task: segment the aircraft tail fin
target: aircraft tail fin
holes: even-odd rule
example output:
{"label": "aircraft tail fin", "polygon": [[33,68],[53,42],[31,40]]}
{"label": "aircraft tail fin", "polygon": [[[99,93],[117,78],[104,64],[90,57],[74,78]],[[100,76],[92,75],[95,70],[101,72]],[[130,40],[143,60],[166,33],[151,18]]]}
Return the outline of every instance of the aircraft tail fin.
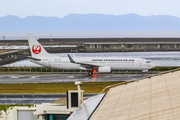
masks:
{"label": "aircraft tail fin", "polygon": [[32,34],[27,34],[27,36],[28,40],[31,53],[31,54],[33,58],[37,58],[48,57],[50,55],[41,45]]}

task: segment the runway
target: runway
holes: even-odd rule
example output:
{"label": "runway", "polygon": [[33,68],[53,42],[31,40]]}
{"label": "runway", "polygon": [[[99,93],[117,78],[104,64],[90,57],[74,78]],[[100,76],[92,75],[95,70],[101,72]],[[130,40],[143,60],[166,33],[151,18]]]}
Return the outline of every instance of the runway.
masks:
{"label": "runway", "polygon": [[[10,105],[17,104],[22,104],[26,105],[35,104],[47,103],[51,103],[52,101],[57,100],[60,98],[65,98],[66,96],[66,94],[0,94],[0,104],[12,104]],[[84,94],[84,97],[90,97],[95,95],[97,94]]]}
{"label": "runway", "polygon": [[0,84],[15,83],[51,83],[68,82],[73,82],[77,81],[86,82],[99,82],[116,81],[128,81],[137,79],[142,77],[147,76],[147,74],[143,75],[139,74],[94,74],[91,76],[90,76],[86,74],[51,74],[47,75],[0,75]]}

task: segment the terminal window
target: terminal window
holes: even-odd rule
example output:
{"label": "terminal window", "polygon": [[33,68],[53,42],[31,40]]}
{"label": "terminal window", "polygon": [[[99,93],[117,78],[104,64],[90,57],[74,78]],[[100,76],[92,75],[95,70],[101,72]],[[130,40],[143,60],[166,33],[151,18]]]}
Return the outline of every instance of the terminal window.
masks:
{"label": "terminal window", "polygon": [[71,115],[67,114],[48,114],[44,115],[45,120],[65,120]]}
{"label": "terminal window", "polygon": [[78,93],[71,93],[71,107],[78,107]]}

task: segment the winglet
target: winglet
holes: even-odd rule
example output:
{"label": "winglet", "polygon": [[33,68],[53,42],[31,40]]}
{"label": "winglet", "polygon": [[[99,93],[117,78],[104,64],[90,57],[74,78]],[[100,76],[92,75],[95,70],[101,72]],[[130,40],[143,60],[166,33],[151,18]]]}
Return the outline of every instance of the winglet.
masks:
{"label": "winglet", "polygon": [[69,54],[67,54],[71,63],[76,63]]}

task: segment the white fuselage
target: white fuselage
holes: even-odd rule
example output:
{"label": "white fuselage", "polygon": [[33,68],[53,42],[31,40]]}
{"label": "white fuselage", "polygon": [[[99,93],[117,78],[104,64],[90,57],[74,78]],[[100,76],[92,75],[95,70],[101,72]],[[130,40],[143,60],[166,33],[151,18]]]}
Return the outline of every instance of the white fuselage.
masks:
{"label": "white fuselage", "polygon": [[71,63],[68,57],[58,57],[58,56],[55,58],[41,58],[41,61],[30,60],[33,62],[41,65],[50,67],[65,70],[91,70],[81,65],[84,63],[85,64],[93,65],[103,67],[103,66],[107,66],[111,67],[111,70],[147,70],[152,68],[156,66],[155,65],[149,61],[144,59],[132,58],[124,58],[116,57],[112,58],[106,57],[73,57],[73,60],[79,63],[82,63],[82,64],[79,64]]}

